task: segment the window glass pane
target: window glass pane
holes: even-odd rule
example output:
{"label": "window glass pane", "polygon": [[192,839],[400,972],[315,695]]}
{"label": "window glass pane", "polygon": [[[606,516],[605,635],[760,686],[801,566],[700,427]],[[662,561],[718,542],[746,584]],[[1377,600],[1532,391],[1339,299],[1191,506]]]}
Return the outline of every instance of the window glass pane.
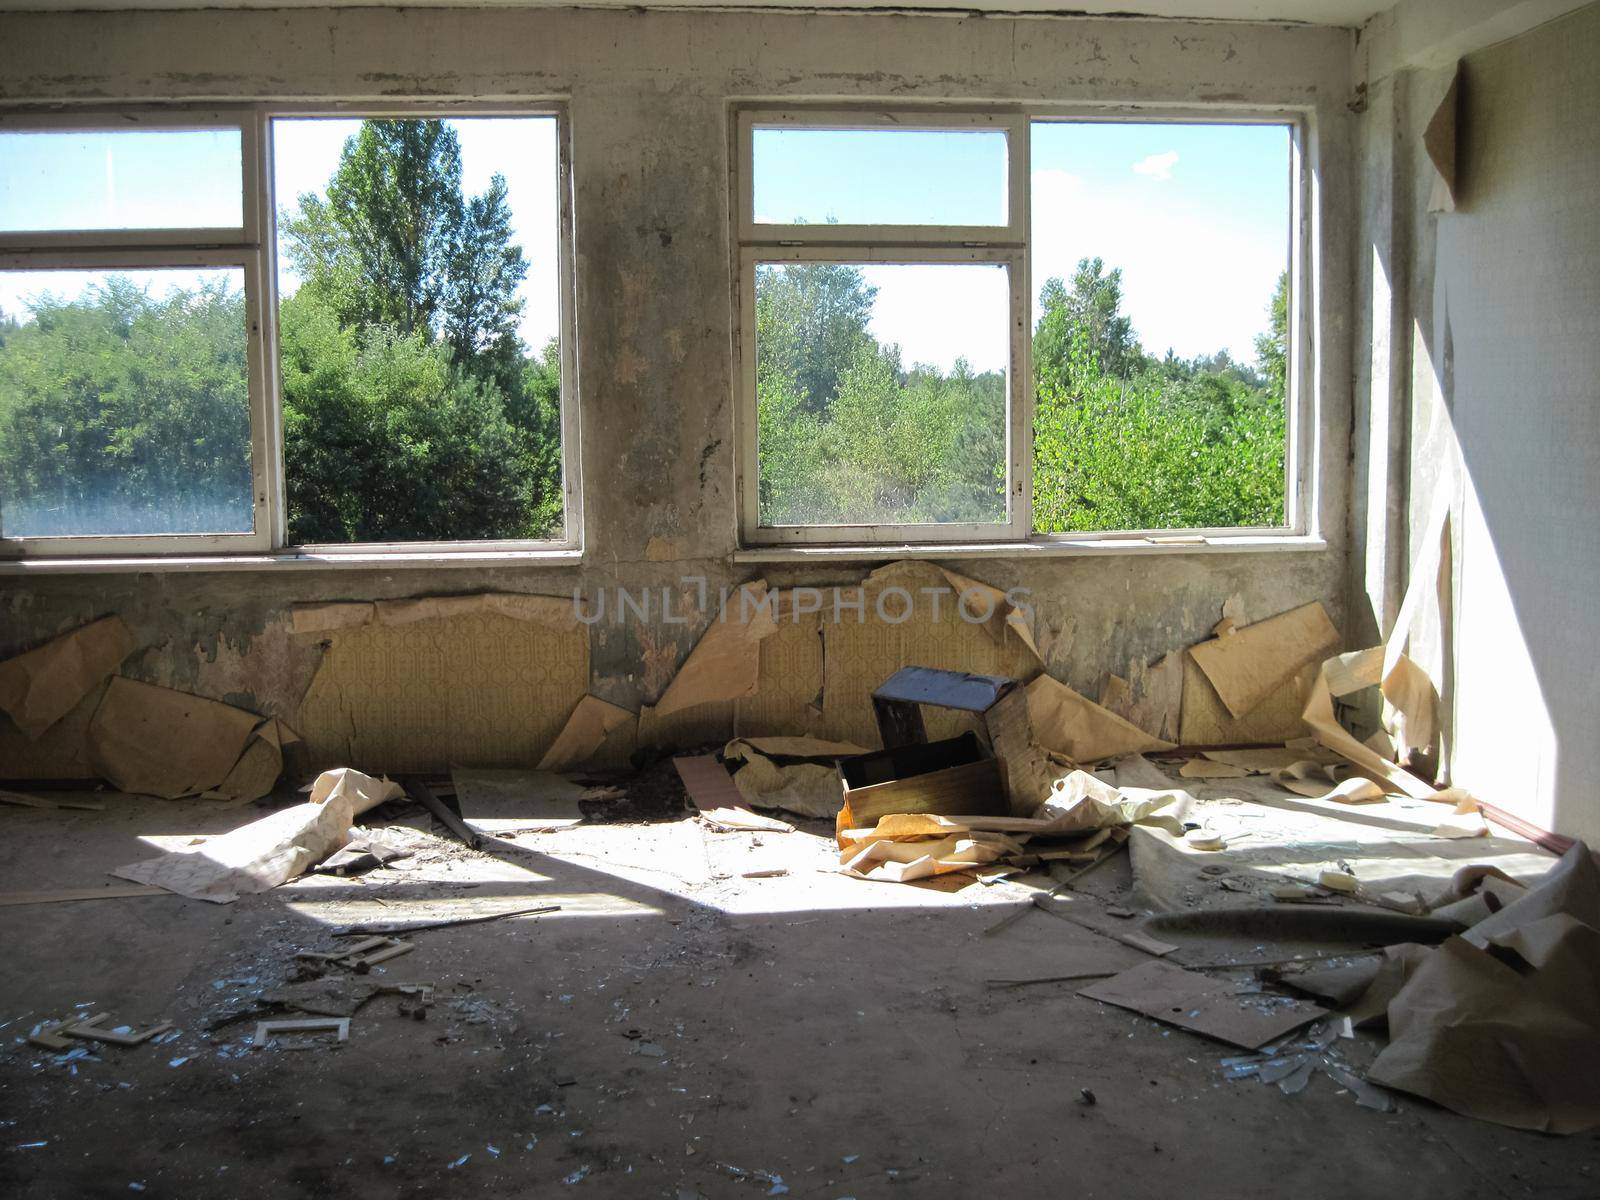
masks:
{"label": "window glass pane", "polygon": [[242,224],[241,133],[237,130],[169,130],[106,131],[0,131],[0,232],[28,232],[205,228],[239,228]]}
{"label": "window glass pane", "polygon": [[754,221],[759,224],[960,225],[1004,226],[1007,222],[1007,135],[1003,130],[988,128],[968,130],[839,130],[784,128],[753,129]]}
{"label": "window glass pane", "polygon": [[66,270],[0,273],[0,534],[10,537],[248,533],[253,527],[250,408],[246,358],[246,318],[241,268],[104,271]]}
{"label": "window glass pane", "polygon": [[757,265],[756,286],[759,520],[762,526],[1005,522],[1009,282],[1004,265],[880,265],[807,262]]}
{"label": "window glass pane", "polygon": [[1292,180],[1290,131],[1286,126],[1041,122],[1032,126],[1032,258],[1036,404],[1032,519],[1036,532],[1224,527],[1280,527],[1285,524],[1287,301]]}
{"label": "window glass pane", "polygon": [[381,120],[295,119],[274,122],[282,378],[289,541],[295,544],[561,538],[564,528],[561,438],[558,138],[554,117]]}

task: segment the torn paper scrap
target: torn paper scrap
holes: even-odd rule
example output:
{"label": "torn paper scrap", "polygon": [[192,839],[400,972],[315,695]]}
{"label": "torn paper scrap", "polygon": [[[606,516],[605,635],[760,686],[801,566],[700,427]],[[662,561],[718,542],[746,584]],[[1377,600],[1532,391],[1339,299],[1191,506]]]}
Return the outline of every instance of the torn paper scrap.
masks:
{"label": "torn paper scrap", "polygon": [[[117,676],[112,680],[88,727],[87,745],[90,767],[121,791],[170,799],[214,793],[225,799],[255,799],[269,791],[281,768],[282,727],[260,716],[220,702]],[[249,749],[254,756],[237,777],[232,774]],[[252,742],[261,742],[263,749],[254,752]]]}
{"label": "torn paper scrap", "polygon": [[613,732],[637,721],[636,714],[592,695],[585,695],[578,703],[559,734],[539,762],[538,769],[542,771],[566,771],[581,767],[592,759]]}
{"label": "torn paper scrap", "polygon": [[30,740],[35,740],[70,711],[103,680],[114,673],[136,646],[132,631],[119,616],[108,616],[62,635],[26,653],[0,663],[0,707]]}
{"label": "torn paper scrap", "polygon": [[759,815],[744,806],[743,799],[724,766],[712,755],[675,757],[673,762],[690,800],[706,822],[719,829],[774,832],[792,832],[794,827],[783,821]]}
{"label": "torn paper scrap", "polygon": [[754,695],[759,685],[760,641],[776,630],[775,612],[776,594],[768,592],[765,581],[757,580],[738,589],[714,618],[653,709],[656,717],[708,702],[735,700]]}
{"label": "torn paper scrap", "polygon": [[314,782],[309,802],[288,807],[196,846],[119,868],[111,872],[114,876],[160,887],[188,897],[219,903],[233,902],[241,895],[263,892],[305,872],[348,841],[355,817],[379,804],[404,795],[399,785],[345,767],[325,772]]}
{"label": "torn paper scrap", "polygon": [[1521,892],[1505,887],[1497,869],[1478,867],[1457,874],[1457,890],[1464,892],[1475,881],[1508,898],[1504,905],[1433,951],[1414,952],[1405,981],[1387,1005],[1391,1043],[1372,1065],[1374,1081],[1428,1098],[1455,1111],[1506,1125],[1554,1133],[1574,1133],[1600,1126],[1600,1076],[1590,1067],[1600,1056],[1600,870],[1588,848],[1579,841],[1537,885]]}
{"label": "torn paper scrap", "polygon": [[274,717],[261,723],[238,760],[220,784],[201,793],[201,798],[234,803],[246,803],[270,794],[282,772],[284,748],[300,741],[299,735]]}
{"label": "torn paper scrap", "polygon": [[1461,66],[1458,61],[1445,94],[1424,130],[1423,145],[1435,172],[1426,210],[1431,213],[1454,212],[1456,205],[1458,137],[1458,118]]}
{"label": "torn paper scrap", "polygon": [[1026,688],[1028,714],[1034,737],[1044,749],[1064,755],[1075,763],[1090,763],[1127,754],[1173,749],[1173,745],[1156,738],[1045,674],[1034,679]]}
{"label": "torn paper scrap", "polygon": [[1231,715],[1237,719],[1251,712],[1306,665],[1324,659],[1338,644],[1338,633],[1319,602],[1313,602],[1191,647],[1190,654]]}
{"label": "torn paper scrap", "polygon": [[808,737],[764,737],[729,741],[722,754],[726,761],[745,763],[732,778],[744,800],[753,808],[780,809],[805,818],[833,819],[842,804],[842,788],[835,763],[841,757],[866,753],[865,748],[850,743],[830,742]]}
{"label": "torn paper scrap", "polygon": [[930,814],[893,814],[882,817],[873,828],[840,831],[840,870],[849,876],[874,881],[905,883],[932,876],[965,871],[1023,853],[1021,844],[1005,834],[973,830],[960,820]]}
{"label": "torn paper scrap", "polygon": [[1031,624],[1031,611],[1013,603],[1004,591],[943,567],[939,569],[956,595],[956,602],[961,619],[979,622],[997,645],[1004,646],[1008,635],[1016,639],[1042,666],[1043,660],[1036,644]]}
{"label": "torn paper scrap", "polygon": [[1339,723],[1333,705],[1334,696],[1348,693],[1334,691],[1334,680],[1347,689],[1357,680],[1350,675],[1347,655],[1325,661],[1307,701],[1303,714],[1303,720],[1321,744],[1337,753],[1362,770],[1417,799],[1430,799],[1437,791],[1433,785],[1418,778],[1358,740]]}
{"label": "torn paper scrap", "polygon": [[1521,970],[1461,938],[1451,938],[1425,957],[1387,1007],[1391,1043],[1376,1058],[1368,1076],[1377,1083],[1428,1098],[1456,1112],[1513,1127],[1565,1135],[1600,1126],[1600,1076],[1590,1066],[1600,1055],[1600,1021],[1596,985],[1600,956],[1600,930],[1558,913],[1494,938],[1494,946],[1527,969]]}

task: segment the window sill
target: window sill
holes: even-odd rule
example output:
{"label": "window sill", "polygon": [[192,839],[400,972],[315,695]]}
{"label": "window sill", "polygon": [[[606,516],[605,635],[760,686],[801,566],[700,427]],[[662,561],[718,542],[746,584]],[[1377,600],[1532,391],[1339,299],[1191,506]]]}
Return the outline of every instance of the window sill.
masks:
{"label": "window sill", "polygon": [[1022,561],[1039,558],[1192,554],[1227,554],[1277,552],[1315,552],[1327,549],[1328,543],[1320,535],[1278,534],[1203,537],[1192,540],[1181,536],[1052,538],[1012,543],[889,544],[877,545],[797,545],[750,547],[734,552],[733,561],[741,563],[783,563],[857,561],[910,558],[917,559],[1007,558]]}
{"label": "window sill", "polygon": [[577,548],[508,551],[346,552],[235,554],[204,556],[170,556],[47,558],[0,560],[0,575],[213,572],[348,569],[572,566],[582,562],[583,552]]}

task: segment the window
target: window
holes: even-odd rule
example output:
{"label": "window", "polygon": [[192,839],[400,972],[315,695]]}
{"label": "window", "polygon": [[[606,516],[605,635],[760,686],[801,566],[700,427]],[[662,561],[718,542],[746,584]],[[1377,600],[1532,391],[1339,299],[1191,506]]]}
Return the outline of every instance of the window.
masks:
{"label": "window", "polygon": [[72,126],[47,118],[0,123],[0,547],[43,554],[92,552],[114,545],[131,549],[248,550],[267,546],[269,484],[263,365],[258,348],[260,317],[259,209],[250,196],[252,126],[216,113],[117,121],[115,128]]}
{"label": "window", "polygon": [[557,114],[308,114],[243,111],[230,113],[119,114],[101,126],[81,118],[0,118],[0,553],[17,556],[270,551],[517,549],[574,544],[576,483],[566,464],[571,431],[567,246],[561,123]]}
{"label": "window", "polygon": [[746,544],[1061,540],[1093,536],[1301,531],[1293,453],[1292,236],[1298,205],[1297,127],[1285,122],[1155,122],[994,114],[748,111],[739,114],[740,455],[742,530]]}

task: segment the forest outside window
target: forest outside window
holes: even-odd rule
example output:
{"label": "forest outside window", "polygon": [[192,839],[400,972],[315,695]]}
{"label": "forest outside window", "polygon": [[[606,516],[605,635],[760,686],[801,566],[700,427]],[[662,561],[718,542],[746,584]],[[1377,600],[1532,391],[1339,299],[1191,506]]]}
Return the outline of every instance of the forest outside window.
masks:
{"label": "forest outside window", "polygon": [[19,557],[280,551],[319,554],[547,549],[574,545],[576,485],[565,466],[572,417],[564,401],[568,272],[560,122],[556,114],[297,114],[120,114],[104,128],[47,118],[0,122],[0,554]]}
{"label": "forest outside window", "polygon": [[741,433],[742,528],[746,544],[1126,541],[1172,534],[1219,538],[1305,532],[1295,457],[1294,237],[1299,211],[1298,127],[1285,120],[1195,122],[912,113],[752,112],[740,113]]}

